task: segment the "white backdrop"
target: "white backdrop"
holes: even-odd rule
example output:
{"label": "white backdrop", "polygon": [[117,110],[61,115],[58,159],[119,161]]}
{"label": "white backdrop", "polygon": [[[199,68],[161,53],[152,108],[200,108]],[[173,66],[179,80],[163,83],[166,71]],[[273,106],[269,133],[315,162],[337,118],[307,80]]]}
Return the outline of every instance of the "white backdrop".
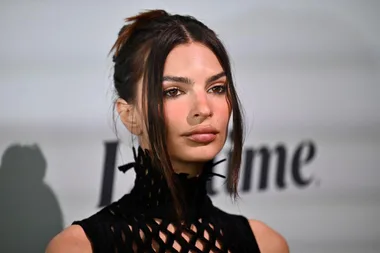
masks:
{"label": "white backdrop", "polygon": [[[241,192],[238,203],[232,203],[222,187],[222,179],[216,179],[214,187],[218,193],[212,196],[214,204],[228,211],[264,221],[284,235],[288,241],[292,252],[356,252],[380,252],[380,114],[380,30],[379,1],[371,1],[230,1],[116,1],[19,1],[0,2],[0,152],[3,156],[0,171],[0,252],[40,252],[48,238],[73,221],[89,216],[97,210],[101,191],[106,141],[116,141],[111,119],[112,96],[110,72],[111,63],[107,55],[125,18],[144,9],[163,8],[171,12],[193,15],[214,29],[225,43],[231,55],[236,82],[246,113],[248,131],[245,152],[266,147],[272,152],[269,168],[270,174],[268,188],[260,191],[258,182],[263,159],[256,151],[252,164],[242,164],[252,169],[252,184],[249,192]],[[292,164],[297,148],[311,142],[316,152],[300,169],[302,177],[311,179],[311,183],[303,187],[298,186],[291,176]],[[275,172],[278,166],[275,148],[281,145],[286,148],[286,187],[280,190],[275,184]],[[116,200],[131,188],[134,176],[132,172],[125,175],[116,171],[112,199]],[[115,164],[120,165],[132,160],[129,138],[124,134]],[[299,160],[306,161],[309,150],[305,145]],[[224,164],[218,166],[217,172],[224,173]],[[37,144],[41,151],[32,148],[32,144]]]}

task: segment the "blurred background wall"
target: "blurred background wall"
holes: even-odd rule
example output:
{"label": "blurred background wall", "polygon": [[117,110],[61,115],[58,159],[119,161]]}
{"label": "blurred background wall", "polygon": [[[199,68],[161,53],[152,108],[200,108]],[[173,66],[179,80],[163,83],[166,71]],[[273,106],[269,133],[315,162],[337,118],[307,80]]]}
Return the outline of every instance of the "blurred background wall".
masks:
{"label": "blurred background wall", "polygon": [[[115,1],[77,1],[19,0],[0,3],[0,183],[0,252],[42,252],[50,238],[73,221],[87,217],[97,211],[101,206],[119,198],[131,188],[134,178],[133,172],[125,174],[114,171],[114,167],[132,160],[131,137],[121,130],[119,144],[112,128],[112,97],[111,62],[107,54],[115,40],[124,18],[146,9],[163,8],[172,13],[190,14],[204,22],[218,33],[230,53],[238,91],[245,109],[247,130],[240,184],[240,199],[235,203],[231,202],[220,179],[214,179],[210,188],[214,204],[227,211],[264,221],[285,236],[292,252],[326,253],[359,253],[380,252],[380,87],[380,1],[331,0],[327,1],[290,0],[286,1]],[[106,169],[105,159],[114,160],[116,166]],[[225,165],[221,164],[216,169],[220,174],[225,174]],[[284,179],[276,180],[278,171],[284,171]],[[229,147],[228,143],[219,158],[224,158]],[[104,180],[105,170],[111,176]]]}

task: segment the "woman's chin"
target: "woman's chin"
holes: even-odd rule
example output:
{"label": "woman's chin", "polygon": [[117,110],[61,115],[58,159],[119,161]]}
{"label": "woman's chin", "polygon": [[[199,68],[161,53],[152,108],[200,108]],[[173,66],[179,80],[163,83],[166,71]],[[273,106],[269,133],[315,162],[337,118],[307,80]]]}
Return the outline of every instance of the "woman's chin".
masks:
{"label": "woman's chin", "polygon": [[181,153],[183,152],[183,156],[188,160],[192,162],[206,162],[211,160],[215,158],[216,155],[220,152],[221,148],[211,145],[209,146],[189,147],[187,150],[183,149]]}

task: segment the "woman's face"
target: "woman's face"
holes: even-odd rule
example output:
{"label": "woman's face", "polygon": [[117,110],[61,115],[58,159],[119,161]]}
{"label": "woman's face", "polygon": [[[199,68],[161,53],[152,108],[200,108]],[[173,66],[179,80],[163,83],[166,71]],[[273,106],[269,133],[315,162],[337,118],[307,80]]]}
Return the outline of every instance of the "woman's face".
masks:
{"label": "woman's face", "polygon": [[220,151],[223,147],[226,140],[230,115],[230,111],[227,100],[226,94],[227,90],[226,77],[222,68],[218,60],[212,51],[205,46],[199,43],[192,43],[176,46],[169,54],[165,63],[163,76],[164,104],[164,112],[167,130],[167,140],[168,152],[173,163],[177,164],[193,162],[204,162],[213,159]]}

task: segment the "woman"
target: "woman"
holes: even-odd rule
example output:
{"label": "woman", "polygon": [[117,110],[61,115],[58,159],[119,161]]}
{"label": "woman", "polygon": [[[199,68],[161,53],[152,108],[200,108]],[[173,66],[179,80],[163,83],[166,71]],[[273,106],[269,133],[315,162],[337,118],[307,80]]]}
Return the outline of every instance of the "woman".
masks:
{"label": "woman", "polygon": [[133,167],[136,173],[135,185],[131,192],[87,219],[77,221],[54,238],[47,247],[47,253],[72,252],[262,252],[288,252],[287,244],[283,237],[261,222],[247,219],[243,216],[228,214],[215,207],[207,195],[206,184],[208,179],[216,174],[212,173],[213,159],[222,149],[226,140],[229,120],[232,112],[233,124],[232,140],[233,146],[227,183],[231,194],[236,197],[239,171],[242,149],[242,120],[237,96],[234,88],[228,56],[222,44],[213,31],[200,22],[190,16],[171,15],[162,10],[152,10],[126,19],[127,24],[122,28],[112,49],[114,64],[114,82],[118,97],[115,106],[120,118],[129,131],[139,138],[138,152],[134,149],[135,162],[119,167],[124,172]]}

